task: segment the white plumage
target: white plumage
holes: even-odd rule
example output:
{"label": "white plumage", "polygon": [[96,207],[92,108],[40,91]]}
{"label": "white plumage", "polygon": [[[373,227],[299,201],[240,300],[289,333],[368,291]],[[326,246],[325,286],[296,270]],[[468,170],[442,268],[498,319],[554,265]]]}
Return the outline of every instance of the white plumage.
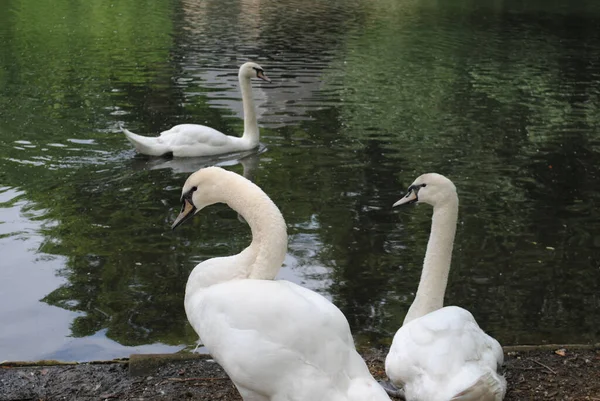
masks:
{"label": "white plumage", "polygon": [[152,156],[161,156],[172,153],[174,157],[186,157],[207,156],[248,150],[256,148],[259,143],[259,132],[251,90],[251,78],[258,78],[270,82],[260,65],[252,62],[247,62],[240,67],[238,75],[242,97],[244,113],[244,132],[242,137],[229,136],[207,126],[195,124],[181,124],[161,133],[158,137],[147,137],[136,134],[122,127],[121,128],[126,137],[135,147],[138,152],[144,154]]}
{"label": "white plumage", "polygon": [[409,188],[407,195],[397,202],[393,206],[418,202],[428,203],[434,207],[431,232],[428,244],[421,278],[415,299],[408,312],[403,325],[395,335],[386,362],[386,373],[394,385],[402,387],[407,401],[501,401],[506,393],[506,380],[496,371],[503,362],[503,351],[499,343],[480,328],[470,312],[457,306],[442,307],[449,271],[458,211],[458,199],[454,185],[445,177],[434,173],[421,175]]}
{"label": "white plumage", "polygon": [[188,319],[213,357],[226,371],[246,401],[380,401],[390,399],[370,374],[365,363],[356,351],[347,320],[340,310],[321,295],[288,281],[273,280],[282,265],[287,249],[287,236],[285,223],[277,207],[260,188],[241,176],[216,167],[209,167],[192,174],[185,183],[182,193],[183,209],[173,225],[175,227],[204,207],[217,202],[226,203],[244,217],[252,229],[252,244],[237,255],[206,260],[195,267],[191,273],[186,286],[185,308]]}

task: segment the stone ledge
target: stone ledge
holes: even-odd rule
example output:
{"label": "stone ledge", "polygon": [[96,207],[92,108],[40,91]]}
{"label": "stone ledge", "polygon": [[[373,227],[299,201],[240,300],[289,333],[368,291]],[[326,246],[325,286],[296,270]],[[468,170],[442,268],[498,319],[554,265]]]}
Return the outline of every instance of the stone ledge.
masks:
{"label": "stone ledge", "polygon": [[504,353],[513,352],[523,352],[544,350],[555,351],[553,350],[563,349],[572,350],[583,349],[587,350],[600,349],[600,342],[595,344],[550,344],[530,345],[526,345],[504,346],[503,349]]}
{"label": "stone ledge", "polygon": [[[208,360],[212,358],[209,354],[197,354],[185,352],[179,352],[170,354],[131,354],[129,358],[122,358],[110,360],[104,360],[85,362],[64,361],[54,360],[24,361],[6,361],[0,362],[0,367],[33,367],[74,365],[85,364],[129,364],[129,374],[132,376],[142,376],[162,365],[171,362],[179,362],[197,359],[198,360]],[[600,343],[594,344],[550,344],[503,346],[504,353],[538,351],[542,350],[554,351],[559,349],[576,350],[589,350],[600,349]]]}
{"label": "stone ledge", "polygon": [[207,360],[213,358],[207,354],[177,353],[172,354],[131,354],[129,360],[129,376],[144,376],[155,370],[162,365],[169,363],[175,363],[197,359],[198,360]]}

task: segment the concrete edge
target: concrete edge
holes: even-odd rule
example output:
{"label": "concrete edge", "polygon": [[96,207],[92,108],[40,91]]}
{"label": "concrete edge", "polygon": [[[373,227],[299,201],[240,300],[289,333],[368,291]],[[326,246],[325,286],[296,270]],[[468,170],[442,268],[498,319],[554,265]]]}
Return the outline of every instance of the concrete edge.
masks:
{"label": "concrete edge", "polygon": [[600,349],[600,342],[595,344],[552,344],[530,345],[526,345],[504,346],[503,349],[504,353],[515,352],[522,352],[537,351],[544,350],[553,351],[561,349],[572,350],[589,350]]}
{"label": "concrete edge", "polygon": [[207,354],[179,353],[173,354],[131,354],[129,361],[129,376],[144,376],[155,370],[159,367],[168,363],[174,363],[192,360],[207,360],[213,358]]}
{"label": "concrete edge", "polygon": [[96,364],[125,364],[129,363],[129,358],[118,358],[111,360],[101,360],[85,362],[70,361],[50,360],[26,361],[4,361],[0,362],[0,367],[32,367],[55,366],[68,366],[73,365]]}
{"label": "concrete edge", "polygon": [[[166,363],[173,362],[181,362],[191,360],[207,360],[213,358],[208,354],[196,354],[184,352],[169,354],[131,354],[129,358],[121,358],[110,360],[104,360],[84,362],[51,360],[27,361],[4,361],[0,362],[0,367],[8,368],[15,367],[32,367],[55,366],[84,365],[87,364],[129,364],[129,374],[136,376],[144,374]],[[592,350],[596,349],[600,350],[600,343],[594,344],[550,344],[503,346],[504,353],[540,351],[553,351],[561,349],[572,350]]]}

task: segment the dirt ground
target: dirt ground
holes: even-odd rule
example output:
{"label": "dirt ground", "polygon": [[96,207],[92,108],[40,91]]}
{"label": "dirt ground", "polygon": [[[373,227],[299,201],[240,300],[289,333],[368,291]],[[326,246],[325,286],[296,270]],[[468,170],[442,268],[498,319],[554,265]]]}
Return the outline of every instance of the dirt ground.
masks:
{"label": "dirt ground", "polygon": [[[33,400],[37,401],[66,400],[242,400],[235,388],[219,365],[205,356],[173,354],[179,356],[151,356],[137,355],[128,360],[91,363],[56,365],[56,361],[43,361],[27,366],[17,363],[4,363],[0,365],[0,401]],[[549,347],[545,349],[510,351],[506,352],[504,372],[508,382],[506,401],[527,400],[583,400],[600,401],[600,348],[584,349],[567,349]],[[376,379],[385,379],[384,365],[385,352],[374,350],[362,353]]]}

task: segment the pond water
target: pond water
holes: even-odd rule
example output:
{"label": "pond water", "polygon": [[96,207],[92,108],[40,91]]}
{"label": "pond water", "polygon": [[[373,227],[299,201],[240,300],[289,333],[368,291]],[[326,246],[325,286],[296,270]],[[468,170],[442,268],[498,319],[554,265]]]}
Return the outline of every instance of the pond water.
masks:
{"label": "pond water", "polygon": [[[572,2],[473,0],[440,1],[430,0],[171,0],[75,3],[64,0],[7,0],[0,21],[0,360],[53,358],[71,360],[107,359],[137,352],[170,352],[195,344],[196,337],[186,319],[182,304],[186,278],[195,264],[207,258],[237,253],[251,241],[248,227],[224,205],[209,207],[192,222],[172,233],[170,225],[179,210],[180,189],[190,172],[212,163],[252,177],[279,206],[288,224],[290,248],[280,276],[328,295],[347,316],[359,345],[388,345],[414,297],[429,232],[431,207],[421,206],[392,211],[391,206],[419,174],[434,171],[449,176],[457,186],[461,202],[458,230],[446,301],[470,309],[483,328],[504,344],[600,342],[600,181],[600,8],[595,0]],[[120,123],[135,132],[153,135],[178,123],[202,123],[236,136],[243,132],[242,107],[237,84],[237,67],[249,59],[262,64],[273,83],[254,83],[263,152],[244,159],[150,159],[137,155],[118,129]]]}

